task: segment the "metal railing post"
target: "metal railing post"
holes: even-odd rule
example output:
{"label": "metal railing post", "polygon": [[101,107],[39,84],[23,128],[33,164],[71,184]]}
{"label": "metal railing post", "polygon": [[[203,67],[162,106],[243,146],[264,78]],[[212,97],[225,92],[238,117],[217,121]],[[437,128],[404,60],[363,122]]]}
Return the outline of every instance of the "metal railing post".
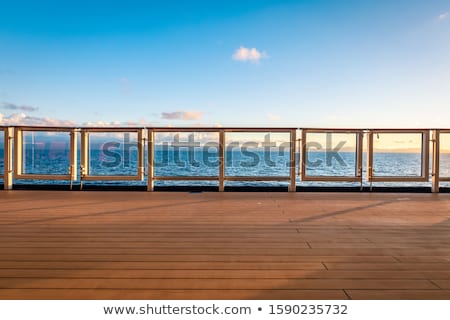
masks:
{"label": "metal railing post", "polygon": [[224,183],[225,177],[225,131],[223,130],[219,130],[219,192],[223,192],[225,187]]}
{"label": "metal railing post", "polygon": [[[301,167],[300,163],[301,159],[301,153],[302,147],[301,143],[302,139],[298,137],[297,142],[296,158],[297,174],[298,176],[301,181]],[[300,128],[299,130],[301,130]],[[298,154],[298,158],[297,156]]]}
{"label": "metal railing post", "polygon": [[429,164],[430,158],[430,145],[429,147],[430,141],[430,132],[429,130],[425,132],[424,132],[422,136],[422,171],[421,173],[423,177],[426,177],[427,181],[429,181],[429,177],[430,171],[429,173],[430,162]]}
{"label": "metal railing post", "polygon": [[13,150],[12,145],[13,141],[14,129],[13,127],[9,127],[5,129],[4,136],[4,190],[12,190],[13,186],[13,172],[12,168],[13,160]]}
{"label": "metal railing post", "polygon": [[145,151],[145,144],[144,133],[144,129],[140,129],[138,132],[137,142],[138,152],[138,179],[142,181],[143,179],[144,181],[145,171],[144,157]]}
{"label": "metal railing post", "polygon": [[356,177],[359,177],[360,187],[360,191],[364,190],[363,189],[363,179],[362,175],[363,167],[363,147],[364,133],[361,129],[361,131],[357,133],[356,138],[357,149],[356,154],[356,158],[357,168]]}
{"label": "metal railing post", "polygon": [[86,131],[82,130],[81,133],[81,139],[80,148],[81,146],[80,155],[80,189],[82,189],[83,185],[83,180],[85,176],[89,174],[89,133]]}
{"label": "metal railing post", "polygon": [[440,130],[437,129],[432,131],[433,154],[432,165],[432,192],[434,193],[438,193],[440,189],[440,185],[439,181],[440,175],[440,142]]}
{"label": "metal railing post", "polygon": [[14,131],[14,176],[15,178],[20,175],[22,174],[22,168],[23,162],[22,158],[23,148],[23,142],[22,135],[23,137],[22,131],[21,129],[16,127]]}
{"label": "metal railing post", "polygon": [[370,191],[372,191],[373,177],[373,131],[369,130],[367,132],[367,180],[370,184]]}
{"label": "metal railing post", "polygon": [[154,169],[155,147],[155,134],[153,130],[152,129],[148,129],[148,157],[147,170],[148,174],[147,179],[147,191],[153,192],[154,190]]}
{"label": "metal railing post", "polygon": [[301,141],[300,160],[300,180],[303,180],[304,176],[305,178],[306,168],[307,153],[306,146],[306,130],[303,130],[302,128],[301,135]]}
{"label": "metal railing post", "polygon": [[77,143],[78,131],[77,129],[73,129],[70,133],[70,190],[72,190],[73,183],[77,178]]}
{"label": "metal railing post", "polygon": [[296,190],[296,129],[292,129],[290,133],[290,182],[288,190],[290,192],[295,192]]}

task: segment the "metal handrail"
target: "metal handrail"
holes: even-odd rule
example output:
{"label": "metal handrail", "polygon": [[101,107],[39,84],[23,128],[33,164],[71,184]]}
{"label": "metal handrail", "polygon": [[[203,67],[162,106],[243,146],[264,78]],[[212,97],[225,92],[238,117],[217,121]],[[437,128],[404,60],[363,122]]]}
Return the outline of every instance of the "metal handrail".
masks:
{"label": "metal handrail", "polygon": [[[81,173],[80,181],[95,180],[143,180],[146,166],[148,171],[148,190],[153,190],[154,182],[164,180],[171,181],[178,180],[219,181],[219,191],[224,191],[225,181],[289,181],[289,191],[296,191],[296,169],[298,164],[301,175],[300,181],[349,181],[362,183],[362,165],[363,149],[362,144],[363,136],[367,135],[367,162],[366,166],[368,182],[428,182],[431,175],[433,192],[439,192],[439,182],[450,182],[450,177],[441,176],[439,170],[440,160],[440,138],[442,134],[450,134],[450,128],[436,129],[419,128],[415,129],[402,129],[384,128],[376,129],[334,128],[252,127],[155,127],[147,126],[125,127],[89,127],[70,126],[64,127],[34,126],[0,126],[0,131],[4,131],[4,155],[5,171],[3,175],[5,189],[12,189],[13,179],[34,179],[69,180],[71,183],[76,180],[78,171]],[[219,172],[217,176],[155,176],[154,172],[155,134],[162,132],[216,132],[219,136]],[[290,162],[290,169],[289,176],[225,176],[225,146],[227,133],[239,133],[280,132],[290,134],[289,144]],[[310,176],[306,174],[305,157],[306,153],[307,133],[352,133],[356,135],[356,165],[355,176]],[[89,133],[108,133],[111,132],[136,132],[138,136],[138,173],[134,176],[97,176],[89,175]],[[422,135],[421,150],[422,162],[420,176],[377,176],[373,171],[374,151],[373,138],[375,134],[415,133]],[[51,132],[66,132],[70,134],[70,162],[69,175],[57,175],[25,174],[22,170],[23,148],[23,133],[28,131]],[[77,168],[77,136],[81,135],[81,167]],[[145,145],[148,145],[148,163],[144,164]],[[296,141],[302,142],[298,151],[301,156],[298,162],[296,156],[297,150]],[[430,176],[429,165],[430,154],[432,157],[432,168]],[[301,139],[297,139],[297,130],[301,130]],[[147,143],[144,138],[147,130]],[[430,151],[430,141],[433,145]]]}

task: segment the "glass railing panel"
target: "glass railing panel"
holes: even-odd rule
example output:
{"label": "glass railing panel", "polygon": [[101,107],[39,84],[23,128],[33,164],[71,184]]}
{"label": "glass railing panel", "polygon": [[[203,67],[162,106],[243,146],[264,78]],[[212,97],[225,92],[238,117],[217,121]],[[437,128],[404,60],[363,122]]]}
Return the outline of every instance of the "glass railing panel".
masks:
{"label": "glass railing panel", "polygon": [[368,180],[371,187],[373,182],[380,182],[375,186],[396,187],[422,187],[427,188],[431,187],[430,182],[430,130],[422,129],[381,129],[379,130],[370,130],[368,143],[369,149],[367,172]]}
{"label": "glass railing panel", "polygon": [[244,177],[289,177],[290,171],[290,132],[226,132],[225,149],[225,176]]}
{"label": "glass railing panel", "polygon": [[154,157],[154,173],[155,177],[215,177],[219,176],[219,132],[187,132],[155,132]]}
{"label": "glass railing panel", "polygon": [[53,132],[31,131],[23,131],[22,138],[22,175],[66,175],[70,174],[70,132]]}
{"label": "glass railing panel", "polygon": [[135,176],[138,172],[139,161],[138,136],[137,132],[89,132],[89,176]]}
{"label": "glass railing panel", "polygon": [[373,176],[379,178],[386,177],[409,178],[425,178],[424,165],[424,156],[423,133],[388,133],[378,132],[373,134]]}
{"label": "glass railing panel", "polygon": [[304,168],[302,176],[302,180],[306,181],[311,180],[327,181],[340,180],[356,180],[361,177],[362,152],[360,142],[362,132],[356,132],[326,131],[313,130],[310,132],[306,129],[302,137],[305,139],[303,147],[304,152],[302,161],[304,161]]}

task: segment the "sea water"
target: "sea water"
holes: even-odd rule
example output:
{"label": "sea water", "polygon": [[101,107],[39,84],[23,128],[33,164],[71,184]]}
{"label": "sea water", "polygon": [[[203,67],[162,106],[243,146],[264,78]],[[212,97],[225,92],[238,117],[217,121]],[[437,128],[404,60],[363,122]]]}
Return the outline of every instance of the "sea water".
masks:
{"label": "sea water", "polygon": [[[182,148],[178,150],[158,145],[155,149],[155,159],[154,176],[206,176],[215,177],[219,176],[219,157],[217,148],[198,148],[192,149]],[[260,148],[228,150],[225,153],[225,175],[243,177],[247,176],[254,177],[263,176],[288,177],[290,173],[290,153],[285,150],[264,150]],[[136,175],[138,168],[138,153],[136,148],[125,149],[120,147],[107,149],[95,148],[90,150],[89,175],[106,175],[123,176]],[[24,154],[23,173],[30,174],[47,174],[64,175],[69,173],[70,159],[70,152],[67,145],[57,146],[53,144],[51,148],[43,146],[33,148],[29,145],[24,147]],[[330,177],[343,176],[351,177],[356,175],[356,156],[354,152],[339,152],[331,155],[326,152],[315,151],[308,153],[306,172],[308,176]],[[414,177],[421,176],[421,153],[375,152],[373,169],[376,176],[391,176]],[[154,185],[171,186],[201,185],[214,186],[218,185],[217,181],[156,181]],[[234,186],[287,186],[289,182],[228,181],[225,185]],[[308,186],[316,185],[323,186],[356,186],[360,183],[334,182],[313,182],[301,181],[297,175],[297,184]],[[97,181],[84,183],[103,185],[146,185],[146,176],[144,181]],[[440,176],[450,176],[450,154],[441,154]],[[15,180],[15,184],[60,184],[65,182],[53,180]],[[378,185],[401,186],[430,186],[430,182],[397,182],[393,183],[378,183]],[[0,143],[0,175],[4,170],[3,147]],[[363,167],[363,184],[367,186],[366,173],[366,156],[364,152]],[[78,151],[77,169],[80,165],[80,155]],[[143,162],[147,164],[147,151]],[[297,153],[297,164],[299,158]]]}

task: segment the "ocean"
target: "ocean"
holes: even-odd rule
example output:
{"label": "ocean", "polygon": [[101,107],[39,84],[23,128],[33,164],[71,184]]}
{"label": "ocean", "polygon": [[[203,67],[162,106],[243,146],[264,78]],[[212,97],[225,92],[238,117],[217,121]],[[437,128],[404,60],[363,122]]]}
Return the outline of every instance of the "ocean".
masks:
{"label": "ocean", "polygon": [[[178,150],[160,145],[155,148],[155,176],[209,176],[214,177],[219,175],[219,165],[217,148],[182,148]],[[261,148],[239,148],[225,152],[225,176],[289,176],[290,168],[288,151],[282,150],[268,151]],[[122,147],[116,148],[95,148],[90,150],[90,175],[113,175],[118,176],[135,175],[138,168],[138,155],[136,147],[126,150]],[[25,154],[23,166],[24,173],[31,174],[68,174],[70,165],[69,158],[70,152],[66,145],[57,146],[53,144],[51,148],[27,145],[24,148]],[[308,153],[306,174],[310,176],[355,176],[355,169],[356,161],[354,152],[343,152],[331,153],[314,151]],[[375,152],[374,157],[374,171],[377,176],[397,176],[416,177],[421,175],[421,154],[416,153]],[[156,181],[154,186],[197,186],[201,185],[210,186],[218,186],[218,181]],[[225,186],[287,186],[288,182],[227,181]],[[359,183],[347,182],[312,182],[302,181],[297,175],[297,186],[359,186]],[[143,181],[96,181],[82,182],[86,184],[104,185],[145,186],[146,182],[146,177]],[[378,182],[373,185],[406,187],[415,186],[431,186],[431,182]],[[441,154],[440,175],[450,177],[450,154]],[[13,182],[17,184],[67,184],[63,181],[20,180]],[[364,154],[363,165],[363,186],[369,186],[366,176],[366,154]],[[0,175],[4,170],[3,145],[0,145]],[[147,163],[147,153],[145,153],[145,163]],[[79,168],[80,154],[78,160],[77,168]]]}

